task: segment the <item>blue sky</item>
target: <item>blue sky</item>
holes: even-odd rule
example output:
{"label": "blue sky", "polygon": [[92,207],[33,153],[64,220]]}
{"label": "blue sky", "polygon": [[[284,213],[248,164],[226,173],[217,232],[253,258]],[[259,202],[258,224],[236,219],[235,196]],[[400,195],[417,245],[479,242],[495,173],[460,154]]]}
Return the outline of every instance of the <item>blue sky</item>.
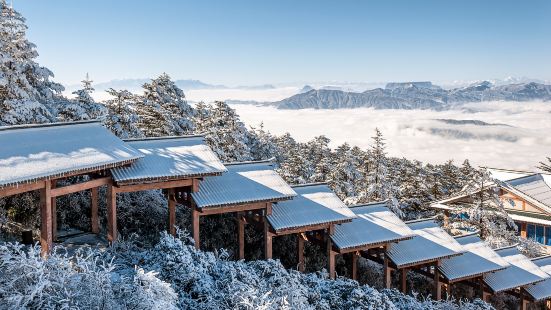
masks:
{"label": "blue sky", "polygon": [[222,1],[104,0],[86,1],[64,0],[14,0],[14,7],[27,17],[29,39],[38,45],[40,63],[55,71],[57,81],[72,83],[79,81],[88,71],[96,82],[114,79],[151,77],[165,71],[175,78],[188,78],[229,85],[317,81],[390,81],[423,80],[443,81],[500,78],[511,76],[523,76],[551,80],[551,1],[335,1]]}

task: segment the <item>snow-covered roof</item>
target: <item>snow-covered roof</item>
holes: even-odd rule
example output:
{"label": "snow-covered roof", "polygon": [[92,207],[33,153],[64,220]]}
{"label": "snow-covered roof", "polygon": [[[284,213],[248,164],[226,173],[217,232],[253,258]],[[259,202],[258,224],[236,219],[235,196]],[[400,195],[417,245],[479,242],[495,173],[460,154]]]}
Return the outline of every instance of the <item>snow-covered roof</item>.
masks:
{"label": "snow-covered roof", "polygon": [[506,181],[526,176],[533,174],[533,172],[521,171],[505,169],[495,168],[486,168],[486,170],[490,173],[491,177],[500,181]]}
{"label": "snow-covered roof", "polygon": [[474,233],[470,235],[462,236],[455,238],[466,252],[461,255],[442,260],[439,268],[444,277],[451,281],[469,278],[481,275],[506,268],[509,264],[502,258]]}
{"label": "snow-covered roof", "polygon": [[178,137],[168,137],[126,140],[124,141],[132,147],[138,150],[145,156],[132,165],[111,170],[115,182],[119,184],[129,184],[156,181],[162,181],[186,178],[218,175],[227,171],[225,167],[211,149],[205,144],[204,137],[200,136],[182,136]]}
{"label": "snow-covered roof", "polygon": [[260,202],[277,201],[289,199],[297,195],[295,191],[274,171],[274,164],[270,161],[264,161],[262,162],[251,162],[226,164],[227,172],[219,176],[206,177],[200,184],[199,191],[191,194],[193,199],[199,208],[216,207],[248,203]]}
{"label": "snow-covered roof", "polygon": [[[551,226],[551,220],[542,219],[540,218],[531,216],[516,214],[509,212],[509,216],[515,221],[524,222],[543,225],[550,226]],[[537,214],[540,215],[541,217],[541,214]]]}
{"label": "snow-covered roof", "polygon": [[506,182],[507,185],[510,186],[535,200],[544,205],[551,208],[551,188],[544,178],[541,174],[534,174],[532,175],[526,176],[519,178],[513,179]]}
{"label": "snow-covered roof", "polygon": [[[525,287],[526,291],[537,301],[539,300],[543,300],[551,298],[551,277],[541,282],[531,285]],[[541,257],[532,259],[532,262],[538,266],[542,270],[548,274],[551,274],[551,256]]]}
{"label": "snow-covered roof", "polygon": [[35,125],[12,126],[0,128],[0,187],[59,177],[75,173],[80,173],[111,168],[130,163],[144,155],[118,138],[96,121],[82,121],[84,122],[58,123]]}
{"label": "snow-covered roof", "polygon": [[272,209],[272,214],[268,216],[268,220],[274,230],[281,231],[322,224],[335,224],[349,221],[356,216],[336,195],[326,184],[309,184],[305,185],[300,185],[292,187],[298,195],[291,200],[278,202]]}
{"label": "snow-covered roof", "polygon": [[549,278],[549,275],[541,269],[529,259],[518,251],[516,246],[495,250],[504,260],[511,265],[502,270],[487,274],[484,278],[485,283],[495,292],[500,292],[537,283]]}
{"label": "snow-covered roof", "polygon": [[413,231],[403,222],[387,207],[386,202],[378,202],[369,204],[354,206],[349,209],[358,217],[349,222],[335,226],[335,231],[331,238],[335,244],[340,250],[366,246],[372,246],[395,242],[413,237]]}
{"label": "snow-covered roof", "polygon": [[391,244],[387,253],[392,261],[400,268],[430,262],[463,254],[464,251],[461,245],[438,225],[433,219],[426,219],[417,221],[407,222],[408,226],[415,232],[414,238]]}

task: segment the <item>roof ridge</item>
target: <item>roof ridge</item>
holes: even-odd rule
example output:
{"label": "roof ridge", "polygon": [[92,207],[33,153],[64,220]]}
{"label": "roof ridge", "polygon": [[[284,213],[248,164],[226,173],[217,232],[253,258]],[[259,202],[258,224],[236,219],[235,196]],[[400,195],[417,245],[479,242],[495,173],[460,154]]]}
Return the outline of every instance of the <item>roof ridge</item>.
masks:
{"label": "roof ridge", "polygon": [[189,135],[184,135],[178,136],[174,135],[168,136],[153,137],[137,138],[131,138],[123,139],[123,141],[128,142],[146,141],[163,140],[183,139],[200,137],[204,138],[204,134],[191,134]]}
{"label": "roof ridge", "polygon": [[518,170],[511,169],[499,168],[483,166],[481,167],[487,169],[492,169],[494,170],[510,172],[521,173],[528,173],[532,174],[537,172],[532,171]]}
{"label": "roof ridge", "polygon": [[242,165],[260,163],[274,163],[275,159],[275,157],[272,157],[272,158],[261,160],[242,161],[230,162],[224,162],[222,163],[226,166],[237,165]]}
{"label": "roof ridge", "polygon": [[536,173],[538,172],[527,175],[516,178],[511,179],[504,181],[500,181],[502,182],[509,183],[507,182],[518,180],[525,178],[536,176],[540,176],[543,180],[543,176],[542,178],[541,173]]}
{"label": "roof ridge", "polygon": [[5,131],[21,129],[34,128],[56,127],[61,126],[65,126],[82,124],[93,123],[101,123],[101,120],[97,119],[93,119],[95,120],[82,120],[78,121],[62,122],[45,123],[37,124],[26,124],[7,126],[0,126],[0,131]]}
{"label": "roof ridge", "polygon": [[535,261],[548,258],[551,258],[551,254],[547,254],[549,255],[538,256],[540,257],[531,258],[532,261]]}
{"label": "roof ridge", "polygon": [[292,188],[301,187],[317,186],[322,185],[328,185],[328,183],[326,182],[311,182],[313,183],[297,184],[290,185]]}
{"label": "roof ridge", "polygon": [[469,237],[475,235],[479,235],[480,231],[476,231],[474,232],[470,232],[465,234],[454,236],[452,237],[455,239],[463,238],[465,237]]}
{"label": "roof ridge", "polygon": [[436,218],[436,216],[433,216],[433,217],[418,219],[406,221],[404,221],[404,223],[409,224],[418,223],[428,221],[435,220]]}
{"label": "roof ridge", "polygon": [[504,250],[516,247],[520,244],[518,243],[514,243],[516,244],[511,245],[498,248],[492,249],[497,252],[497,251]]}

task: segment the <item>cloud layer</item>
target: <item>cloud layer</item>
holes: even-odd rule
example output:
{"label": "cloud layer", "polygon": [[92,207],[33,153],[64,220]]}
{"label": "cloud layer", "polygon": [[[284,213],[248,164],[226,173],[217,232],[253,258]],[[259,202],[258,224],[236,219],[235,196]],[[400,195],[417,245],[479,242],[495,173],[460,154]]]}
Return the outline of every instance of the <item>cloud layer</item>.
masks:
{"label": "cloud layer", "polygon": [[[467,158],[474,164],[505,168],[534,170],[540,161],[551,155],[551,103],[533,102],[481,102],[465,105],[456,110],[442,111],[412,110],[377,110],[364,108],[339,110],[279,110],[272,107],[259,107],[248,105],[233,105],[246,124],[255,126],[262,122],[268,130],[276,134],[289,132],[300,141],[306,141],[318,135],[326,135],[331,139],[333,147],[346,142],[364,148],[369,147],[375,126],[380,128],[387,140],[388,153],[393,156],[415,159],[431,163],[440,163],[453,158],[458,164]],[[444,121],[442,120],[467,120],[466,122]],[[482,121],[489,124],[481,124],[472,120]]]}

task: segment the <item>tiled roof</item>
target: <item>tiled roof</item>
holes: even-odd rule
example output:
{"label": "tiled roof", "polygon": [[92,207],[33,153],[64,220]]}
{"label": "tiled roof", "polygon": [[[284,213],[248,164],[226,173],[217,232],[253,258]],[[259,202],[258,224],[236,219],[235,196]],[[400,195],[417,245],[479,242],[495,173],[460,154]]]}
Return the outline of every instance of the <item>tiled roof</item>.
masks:
{"label": "tiled roof", "polygon": [[275,172],[272,162],[268,161],[262,162],[254,162],[226,164],[227,172],[218,176],[206,177],[200,184],[199,192],[192,193],[192,197],[196,204],[200,208],[207,208],[249,203],[286,200],[296,196],[296,192]]}
{"label": "tiled roof", "polygon": [[308,185],[293,186],[293,188],[298,195],[291,200],[280,202],[273,206],[272,210],[272,214],[268,216],[268,220],[272,227],[277,231],[287,230],[297,228],[323,224],[334,224],[349,221],[356,216],[329,188],[326,184],[310,184]]}
{"label": "tiled roof", "polygon": [[365,246],[377,245],[395,242],[413,237],[413,231],[403,222],[387,207],[386,203],[375,203],[351,207],[350,209],[357,217],[350,222],[341,224],[335,226],[335,232],[331,238],[335,244],[339,249],[347,249]]}
{"label": "tiled roof", "polygon": [[0,187],[14,185],[58,177],[71,174],[111,168],[130,163],[144,155],[125,143],[110,132],[98,122],[84,121],[83,122],[61,123],[4,127],[0,128]]}
{"label": "tiled roof", "polygon": [[153,138],[134,140],[124,140],[127,144],[141,152],[144,157],[129,166],[112,169],[113,180],[118,184],[127,184],[152,182],[213,175],[219,175],[227,170],[224,166],[213,152],[206,144],[202,136],[184,136],[180,137],[169,137]]}

